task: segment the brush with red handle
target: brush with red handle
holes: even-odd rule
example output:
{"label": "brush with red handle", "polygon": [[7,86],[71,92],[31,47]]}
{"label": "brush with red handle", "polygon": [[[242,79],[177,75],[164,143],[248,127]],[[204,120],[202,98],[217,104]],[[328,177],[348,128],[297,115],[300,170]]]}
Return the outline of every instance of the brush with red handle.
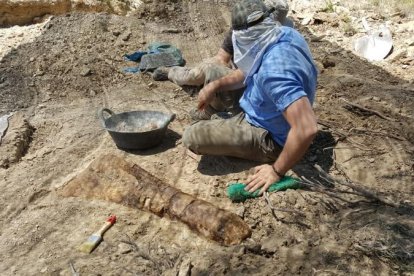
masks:
{"label": "brush with red handle", "polygon": [[79,249],[81,252],[90,253],[97,247],[102,240],[103,239],[103,235],[116,221],[116,216],[112,214],[106,221],[105,225],[98,231],[90,236],[86,242],[81,245]]}

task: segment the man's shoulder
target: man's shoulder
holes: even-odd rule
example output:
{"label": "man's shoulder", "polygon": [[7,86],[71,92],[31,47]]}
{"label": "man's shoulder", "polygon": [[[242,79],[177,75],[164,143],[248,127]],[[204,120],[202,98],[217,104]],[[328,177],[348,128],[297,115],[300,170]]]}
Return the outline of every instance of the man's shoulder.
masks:
{"label": "man's shoulder", "polygon": [[280,27],[280,33],[281,31],[279,38],[275,44],[274,45],[274,46],[279,47],[286,47],[286,44],[301,44],[305,43],[306,45],[306,41],[301,33],[294,29],[295,28],[281,26],[283,27]]}
{"label": "man's shoulder", "polygon": [[290,30],[281,30],[281,33],[279,39],[267,48],[266,52],[264,56],[264,59],[268,58],[277,59],[277,60],[282,59],[282,60],[288,58],[289,54],[289,50],[290,52],[292,50],[291,45],[292,39],[291,35]]}
{"label": "man's shoulder", "polygon": [[298,48],[302,49],[306,52],[308,51],[309,47],[306,41],[303,36],[299,32],[292,28],[288,27],[281,27],[281,34],[278,40],[272,45],[268,48],[265,55],[272,58],[285,60],[294,57],[290,54],[295,53]]}

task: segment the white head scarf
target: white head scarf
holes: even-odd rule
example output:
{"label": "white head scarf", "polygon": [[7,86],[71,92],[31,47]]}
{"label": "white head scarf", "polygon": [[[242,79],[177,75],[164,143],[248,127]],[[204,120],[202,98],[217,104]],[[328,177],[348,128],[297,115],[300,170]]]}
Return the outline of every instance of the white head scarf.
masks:
{"label": "white head scarf", "polygon": [[[261,60],[268,47],[276,42],[280,36],[280,23],[267,16],[261,23],[260,23],[245,30],[234,30],[232,36],[232,40],[234,48],[234,61],[236,65],[243,73],[245,77],[245,85],[251,77],[257,70],[261,63]],[[262,12],[255,12],[248,17],[248,22],[253,22],[263,14]]]}

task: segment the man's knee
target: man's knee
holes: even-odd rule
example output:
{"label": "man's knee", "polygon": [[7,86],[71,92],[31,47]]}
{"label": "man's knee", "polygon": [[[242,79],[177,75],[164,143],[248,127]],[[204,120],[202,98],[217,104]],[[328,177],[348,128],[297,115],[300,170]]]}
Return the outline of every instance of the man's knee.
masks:
{"label": "man's knee", "polygon": [[194,134],[194,125],[190,125],[192,126],[187,127],[184,132],[182,138],[182,142],[185,147],[193,151],[194,152],[196,152],[197,147],[198,149],[198,144]]}

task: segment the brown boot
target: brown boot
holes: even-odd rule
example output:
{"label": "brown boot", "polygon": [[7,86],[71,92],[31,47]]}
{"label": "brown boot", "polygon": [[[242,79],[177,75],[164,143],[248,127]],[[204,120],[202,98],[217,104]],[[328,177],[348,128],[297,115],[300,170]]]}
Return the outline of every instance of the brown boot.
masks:
{"label": "brown boot", "polygon": [[158,81],[164,81],[168,80],[169,67],[160,67],[155,70],[154,71],[152,75],[153,80]]}
{"label": "brown boot", "polygon": [[192,120],[196,121],[205,120],[210,120],[212,115],[217,114],[215,113],[219,112],[209,105],[208,104],[204,110],[199,110],[196,108],[190,110],[189,114]]}

